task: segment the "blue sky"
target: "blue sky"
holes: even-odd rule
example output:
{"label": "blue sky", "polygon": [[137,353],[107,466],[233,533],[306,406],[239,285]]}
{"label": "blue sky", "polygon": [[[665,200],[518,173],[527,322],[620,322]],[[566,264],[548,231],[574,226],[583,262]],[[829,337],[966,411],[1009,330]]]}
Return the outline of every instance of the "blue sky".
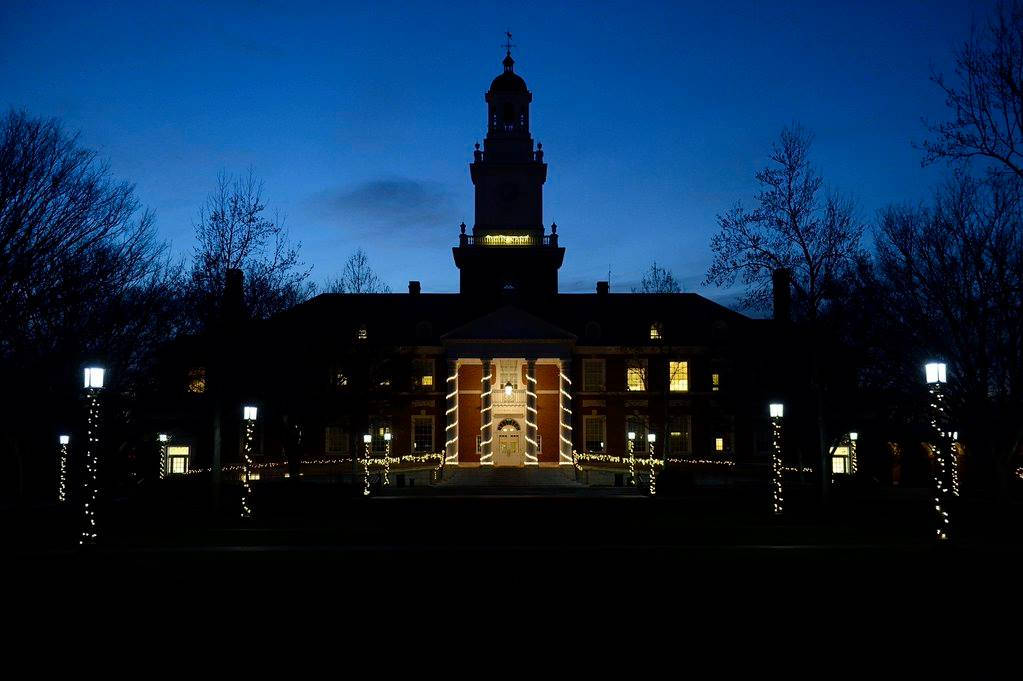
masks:
{"label": "blue sky", "polygon": [[365,247],[376,270],[396,291],[418,278],[426,292],[457,291],[458,277],[450,255],[461,221],[472,224],[472,190],[467,164],[485,126],[484,92],[501,67],[503,31],[514,32],[516,68],[533,93],[532,129],[546,151],[545,223],[556,221],[567,253],[560,280],[562,291],[588,291],[612,269],[612,290],[629,290],[654,258],[680,275],[688,289],[728,302],[729,294],[699,286],[712,256],[708,245],[719,213],[756,192],[753,177],[783,125],[797,120],[816,134],[813,158],[831,187],[852,195],[864,222],[889,203],[924,201],[944,168],[920,168],[920,154],[911,145],[926,134],[921,120],[946,117],[942,94],[928,79],[931,69],[951,73],[951,53],[990,12],[994,0],[857,2],[393,3],[222,2],[6,2],[0,4],[0,104],[41,116],[56,116],[110,162],[114,174],[135,182],[140,199],[155,211],[159,230],[181,257],[191,253],[194,216],[221,171],[255,174],[264,180],[269,207],[281,210],[318,283],[337,273],[354,247]]}

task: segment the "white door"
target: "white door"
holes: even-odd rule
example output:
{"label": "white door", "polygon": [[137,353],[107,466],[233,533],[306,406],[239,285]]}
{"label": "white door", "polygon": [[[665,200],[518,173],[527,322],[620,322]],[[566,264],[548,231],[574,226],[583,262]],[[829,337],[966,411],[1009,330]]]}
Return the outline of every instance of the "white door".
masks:
{"label": "white door", "polygon": [[520,448],[520,434],[516,431],[499,432],[497,439],[497,450],[495,453],[495,465],[502,466],[516,466],[521,465],[522,459]]}

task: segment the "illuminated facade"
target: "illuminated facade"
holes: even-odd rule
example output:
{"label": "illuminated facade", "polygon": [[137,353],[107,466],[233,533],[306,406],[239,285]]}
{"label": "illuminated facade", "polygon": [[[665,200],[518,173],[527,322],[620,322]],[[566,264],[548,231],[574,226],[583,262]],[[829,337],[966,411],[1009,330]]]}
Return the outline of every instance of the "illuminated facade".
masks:
{"label": "illuminated facade", "polygon": [[[475,190],[475,220],[470,230],[464,223],[452,256],[461,276],[459,293],[423,294],[417,281],[401,294],[323,294],[266,322],[250,323],[231,335],[245,351],[212,350],[181,372],[182,392],[216,412],[214,429],[174,435],[177,456],[191,446],[191,460],[168,457],[174,473],[236,467],[241,460],[241,404],[259,404],[251,455],[259,475],[360,476],[359,458],[386,459],[394,481],[434,481],[456,470],[489,466],[554,469],[589,484],[619,484],[652,450],[660,465],[715,472],[744,460],[766,459],[771,445],[761,386],[764,371],[763,330],[771,321],[749,319],[696,294],[618,294],[600,281],[592,294],[559,294],[557,274],[565,256],[556,227],[543,222],[543,187],[548,173],[542,146],[533,142],[530,130],[531,95],[509,54],[486,94],[487,134],[468,167]],[[625,464],[628,432],[635,432],[631,464]]]}

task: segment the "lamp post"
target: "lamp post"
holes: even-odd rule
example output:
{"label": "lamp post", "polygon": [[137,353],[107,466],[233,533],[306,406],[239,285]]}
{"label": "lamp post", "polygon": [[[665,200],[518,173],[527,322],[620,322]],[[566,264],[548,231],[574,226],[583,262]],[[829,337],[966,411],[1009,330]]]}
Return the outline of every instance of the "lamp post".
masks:
{"label": "lamp post", "polygon": [[363,435],[364,449],[364,453],[362,458],[363,462],[363,471],[364,485],[363,496],[370,496],[369,470],[369,465],[370,447],[372,439],[372,435],[368,433]]}
{"label": "lamp post", "polygon": [[636,434],[633,430],[627,433],[627,446],[629,461],[629,470],[630,474],[629,483],[631,485],[635,485],[635,462],[634,449]]}
{"label": "lamp post", "polygon": [[650,474],[649,491],[651,496],[656,495],[656,478],[654,452],[656,437],[656,433],[647,433],[650,467]]}
{"label": "lamp post", "polygon": [[391,434],[389,431],[384,433],[385,447],[384,470],[383,485],[389,485],[389,469],[391,445]]}
{"label": "lamp post", "polygon": [[98,474],[100,439],[101,413],[100,394],[104,385],[105,370],[100,367],[89,367],[84,369],[84,386],[88,405],[86,453],[83,480],[83,527],[79,544],[95,544],[98,537],[98,530],[96,520],[96,508],[98,497]]}
{"label": "lamp post", "polygon": [[783,484],[783,454],[782,443],[784,408],[783,403],[770,403],[769,408],[769,414],[771,419],[772,435],[772,452],[771,485],[773,500],[773,513],[777,515],[782,514],[784,507]]}
{"label": "lamp post", "polygon": [[936,463],[934,478],[935,490],[936,538],[940,543],[950,540],[950,519],[949,510],[952,490],[953,466],[950,460],[952,441],[951,433],[947,429],[947,417],[945,406],[944,384],[947,378],[947,368],[945,363],[939,362],[925,363],[925,378],[931,398],[931,421],[935,436],[934,448]]}
{"label": "lamp post", "polygon": [[854,431],[849,433],[850,449],[850,474],[855,478],[858,469],[857,454],[857,447],[858,433]]}
{"label": "lamp post", "polygon": [[70,435],[58,435],[58,474],[57,497],[59,503],[63,503],[67,501],[68,465],[70,439]]}
{"label": "lamp post", "polygon": [[240,517],[246,519],[252,517],[252,489],[250,479],[250,471],[252,464],[252,453],[256,421],[258,413],[257,406],[243,406],[244,439],[243,450],[243,487]]}
{"label": "lamp post", "polygon": [[167,470],[167,460],[169,436],[161,432],[157,437],[160,449],[160,464],[159,477],[162,481],[166,476]]}
{"label": "lamp post", "polygon": [[505,397],[511,398],[513,391],[513,384],[509,380],[503,387]]}

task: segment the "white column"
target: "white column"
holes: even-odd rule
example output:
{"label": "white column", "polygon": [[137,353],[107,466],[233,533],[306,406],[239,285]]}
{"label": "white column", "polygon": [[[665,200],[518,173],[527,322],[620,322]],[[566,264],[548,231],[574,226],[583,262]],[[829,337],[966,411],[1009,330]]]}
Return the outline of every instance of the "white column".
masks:
{"label": "white column", "polygon": [[446,395],[445,463],[457,466],[459,457],[458,448],[458,369],[457,360],[449,360],[447,364]]}
{"label": "white column", "polygon": [[539,466],[537,439],[537,421],[538,417],[537,406],[537,400],[536,363],[535,359],[528,359],[526,366],[527,370],[526,375],[526,448],[525,465]]}
{"label": "white column", "polygon": [[493,465],[493,454],[492,450],[493,434],[493,411],[492,406],[493,364],[489,358],[482,360],[481,424],[480,429],[481,433],[481,450],[480,465]]}
{"label": "white column", "polygon": [[571,359],[561,359],[559,390],[561,419],[560,432],[559,465],[573,465],[573,458],[572,454],[573,448],[572,409],[571,364]]}

